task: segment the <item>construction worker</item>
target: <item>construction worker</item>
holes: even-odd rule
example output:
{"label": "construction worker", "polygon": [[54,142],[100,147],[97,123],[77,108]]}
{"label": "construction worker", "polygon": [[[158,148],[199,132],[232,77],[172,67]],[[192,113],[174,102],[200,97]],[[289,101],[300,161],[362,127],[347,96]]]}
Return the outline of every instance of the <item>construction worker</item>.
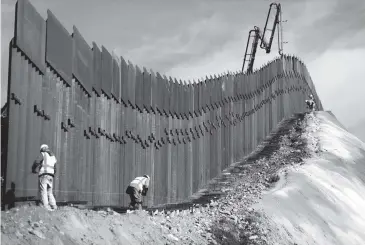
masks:
{"label": "construction worker", "polygon": [[39,183],[39,187],[40,197],[41,203],[46,209],[51,211],[57,209],[56,201],[53,194],[53,184],[54,178],[56,171],[56,166],[57,160],[54,154],[50,150],[47,144],[42,144],[40,148],[40,155],[35,161],[32,167],[32,173],[38,173]]}
{"label": "construction worker", "polygon": [[142,196],[146,196],[149,186],[150,178],[148,175],[144,175],[141,177],[137,177],[131,182],[126,191],[126,192],[130,197],[131,200],[130,207],[134,209],[142,210]]}
{"label": "construction worker", "polygon": [[305,100],[306,104],[307,104],[307,108],[312,111],[315,111],[315,105],[316,105],[312,94],[310,94],[309,97],[310,99],[309,100]]}

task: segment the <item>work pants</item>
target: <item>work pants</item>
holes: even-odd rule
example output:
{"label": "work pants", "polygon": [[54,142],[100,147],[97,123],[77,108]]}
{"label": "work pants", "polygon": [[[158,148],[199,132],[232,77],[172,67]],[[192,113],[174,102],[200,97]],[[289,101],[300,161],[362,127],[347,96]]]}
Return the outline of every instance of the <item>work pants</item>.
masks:
{"label": "work pants", "polygon": [[53,194],[53,183],[54,177],[49,175],[43,175],[39,177],[39,189],[41,202],[44,207],[48,209],[52,209],[51,208],[55,209],[57,208],[56,201]]}
{"label": "work pants", "polygon": [[142,193],[135,188],[130,186],[129,185],[125,193],[129,194],[131,201],[130,205],[134,208],[138,208],[136,209],[140,210],[142,209]]}

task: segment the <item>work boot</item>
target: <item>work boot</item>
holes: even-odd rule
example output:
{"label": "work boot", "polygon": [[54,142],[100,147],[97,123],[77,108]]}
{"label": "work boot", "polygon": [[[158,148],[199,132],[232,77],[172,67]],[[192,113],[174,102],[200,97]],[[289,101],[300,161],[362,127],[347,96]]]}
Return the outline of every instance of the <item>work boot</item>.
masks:
{"label": "work boot", "polygon": [[54,211],[53,207],[52,209],[51,206],[47,205],[43,207],[45,208],[45,209],[49,211]]}
{"label": "work boot", "polygon": [[142,205],[143,204],[139,203],[138,202],[136,210],[137,209],[138,210],[142,210]]}

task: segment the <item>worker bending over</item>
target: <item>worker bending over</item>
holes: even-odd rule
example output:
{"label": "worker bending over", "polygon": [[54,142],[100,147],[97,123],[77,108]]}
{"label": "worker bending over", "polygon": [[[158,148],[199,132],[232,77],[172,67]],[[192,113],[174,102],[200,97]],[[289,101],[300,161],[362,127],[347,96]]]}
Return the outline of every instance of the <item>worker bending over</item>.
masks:
{"label": "worker bending over", "polygon": [[316,105],[312,94],[308,97],[310,98],[309,100],[305,100],[305,102],[307,106],[307,108],[311,111],[315,111],[315,107]]}
{"label": "worker bending over", "polygon": [[142,210],[142,196],[146,196],[149,186],[150,177],[148,175],[144,175],[141,177],[137,177],[131,182],[126,191],[126,192],[130,197],[131,200],[130,207],[134,209]]}
{"label": "worker bending over", "polygon": [[40,148],[40,155],[35,161],[32,167],[32,173],[38,173],[39,183],[39,187],[40,197],[41,203],[46,209],[51,211],[57,209],[56,201],[53,194],[53,184],[54,178],[56,171],[56,166],[57,160],[54,154],[49,149],[48,145],[43,144]]}

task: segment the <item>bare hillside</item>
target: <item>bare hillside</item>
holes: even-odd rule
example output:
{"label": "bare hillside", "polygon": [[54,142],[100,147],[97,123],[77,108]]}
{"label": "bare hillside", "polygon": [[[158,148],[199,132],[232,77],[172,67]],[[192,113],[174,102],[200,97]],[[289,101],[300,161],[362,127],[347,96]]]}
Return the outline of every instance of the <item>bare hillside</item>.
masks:
{"label": "bare hillside", "polygon": [[[301,176],[310,169],[328,168],[332,171],[339,170],[335,165],[331,166],[331,155],[340,158],[343,153],[349,152],[342,161],[354,161],[356,153],[356,161],[365,155],[365,147],[352,136],[330,121],[330,114],[320,113],[316,117],[312,114],[297,115],[283,122],[278,130],[252,154],[240,163],[234,164],[208,186],[197,198],[205,198],[214,192],[219,194],[213,199],[189,209],[162,210],[135,212],[120,214],[110,210],[99,211],[83,210],[72,207],[63,207],[53,212],[46,212],[39,207],[26,205],[2,213],[1,238],[3,244],[178,244],[318,244],[348,244],[364,244],[365,239],[359,232],[362,224],[351,218],[346,218],[347,223],[340,226],[342,219],[334,214],[326,220],[325,210],[317,206],[319,212],[309,213],[313,208],[310,195],[321,196],[323,192],[309,189]],[[339,201],[331,204],[335,210],[340,211],[338,215],[345,215],[347,211],[355,214],[359,209],[355,206],[345,206]],[[361,178],[365,168],[358,163],[358,176],[348,168],[347,175],[353,174],[353,178]],[[350,229],[354,238],[346,243],[340,233]],[[360,181],[357,186],[346,186],[356,192],[365,187],[364,183]],[[317,220],[327,223],[326,229],[316,230]],[[325,184],[326,182],[318,182],[314,188],[316,190],[324,190],[320,183]],[[326,181],[335,185],[332,175],[327,177]],[[344,150],[328,146],[329,141]],[[365,201],[358,196],[358,204],[364,205]],[[296,192],[289,192],[295,183]],[[331,196],[326,196],[320,200],[330,200]],[[336,142],[339,132],[343,134]],[[327,165],[321,165],[320,161],[327,162]],[[302,200],[298,192],[306,197]],[[341,145],[341,139],[348,144]],[[327,201],[323,201],[323,205],[329,205]],[[337,228],[338,234],[333,235]],[[350,141],[353,146],[348,147]],[[308,175],[317,173],[312,171]],[[309,222],[302,222],[303,218]]]}

